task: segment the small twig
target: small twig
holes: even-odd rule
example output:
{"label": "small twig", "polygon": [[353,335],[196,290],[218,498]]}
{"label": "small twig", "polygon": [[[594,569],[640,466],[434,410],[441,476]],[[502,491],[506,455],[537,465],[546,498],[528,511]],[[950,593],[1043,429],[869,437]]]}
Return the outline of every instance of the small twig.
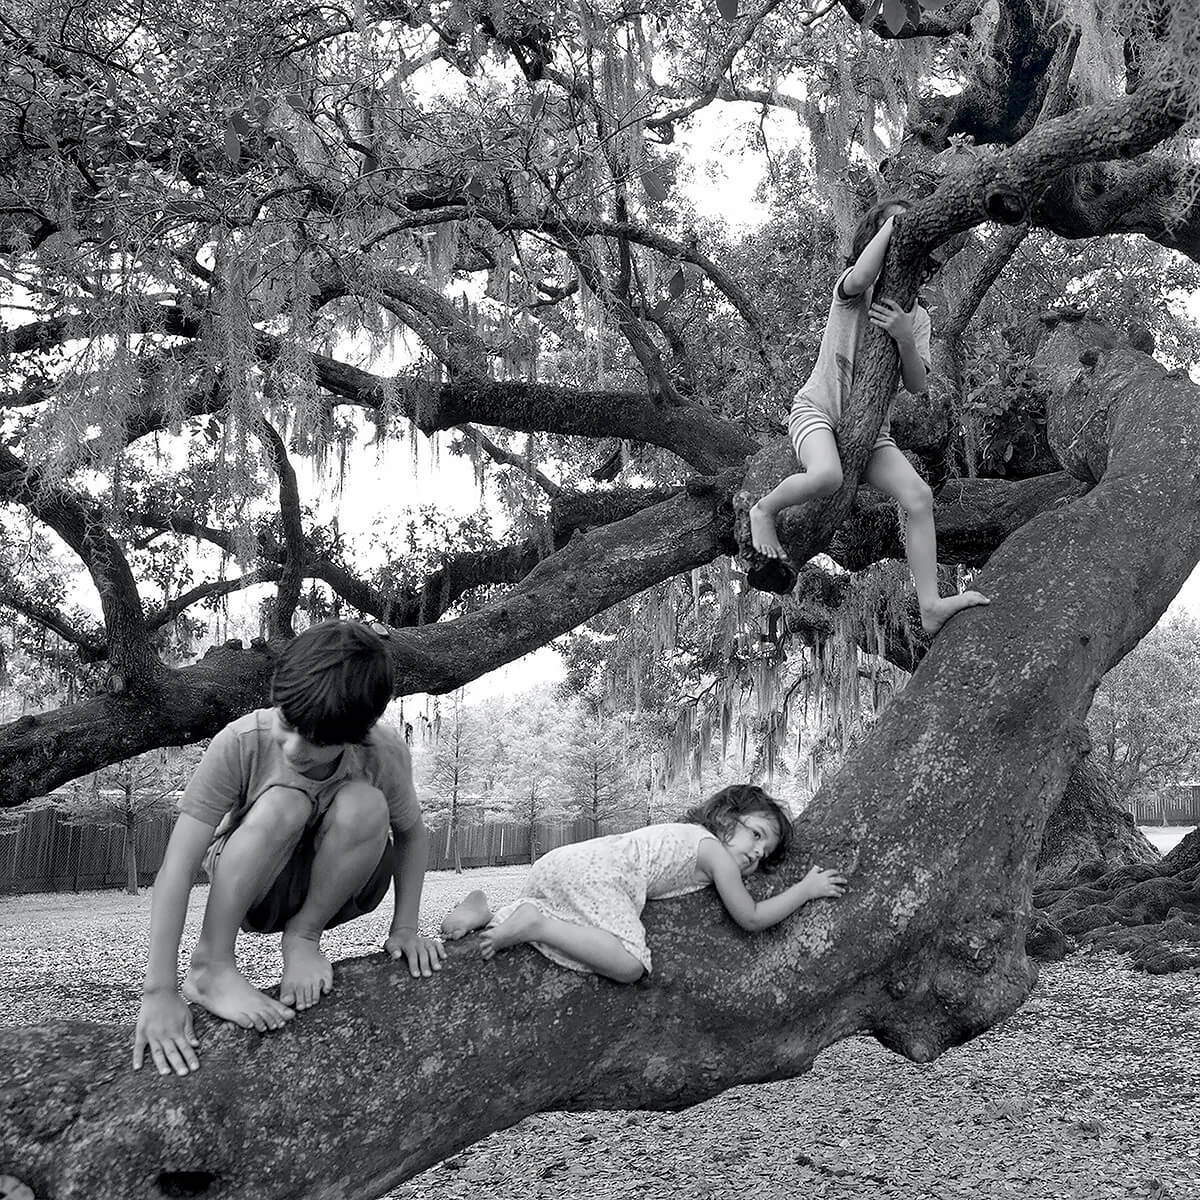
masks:
{"label": "small twig", "polygon": [[542,472],[526,457],[504,449],[493,442],[481,432],[469,424],[459,424],[454,427],[497,463],[516,467],[535,483],[544,492],[553,499],[562,494],[562,488]]}

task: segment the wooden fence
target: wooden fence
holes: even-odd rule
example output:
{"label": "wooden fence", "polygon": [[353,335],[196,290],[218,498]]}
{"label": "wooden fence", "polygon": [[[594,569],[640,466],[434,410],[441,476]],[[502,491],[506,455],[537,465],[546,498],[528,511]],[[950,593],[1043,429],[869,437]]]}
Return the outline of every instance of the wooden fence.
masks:
{"label": "wooden fence", "polygon": [[1172,825],[1177,826],[1200,825],[1200,783],[1186,783],[1167,788],[1152,796],[1135,801],[1131,807],[1138,825]]}
{"label": "wooden fence", "polygon": [[[94,890],[126,886],[124,827],[117,826],[72,825],[52,806],[22,812],[7,829],[0,826],[0,894]],[[572,821],[535,823],[531,832],[529,825],[511,822],[479,822],[459,827],[459,854],[464,868],[529,863],[531,839],[535,858],[558,846],[593,836],[591,823],[584,818]],[[163,812],[141,823],[136,836],[140,886],[150,886],[162,860],[175,815]],[[433,830],[428,870],[453,869],[454,860],[447,827]],[[599,831],[605,834],[630,825],[604,826]]]}

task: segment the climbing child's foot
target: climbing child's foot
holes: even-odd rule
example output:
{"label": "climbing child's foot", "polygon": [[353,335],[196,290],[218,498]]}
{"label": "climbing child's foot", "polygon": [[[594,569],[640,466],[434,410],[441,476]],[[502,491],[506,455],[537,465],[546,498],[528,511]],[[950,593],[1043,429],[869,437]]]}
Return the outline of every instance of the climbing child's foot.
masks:
{"label": "climbing child's foot", "polygon": [[501,949],[536,939],[536,934],[542,920],[542,914],[534,904],[525,903],[518,906],[512,915],[498,925],[487,929],[481,935],[483,959],[490,959]]}
{"label": "climbing child's foot", "polygon": [[937,633],[950,618],[963,609],[976,606],[985,606],[990,604],[990,599],[976,591],[967,591],[953,596],[939,598],[931,605],[921,610],[922,626],[925,632],[931,636]]}
{"label": "climbing child's foot", "polygon": [[753,505],[749,511],[752,544],[755,550],[767,557],[776,558],[785,558],[786,554],[778,538],[773,514],[761,508],[761,501]]}
{"label": "climbing child's foot", "polygon": [[261,1032],[280,1028],[295,1016],[293,1009],[271,998],[252,986],[246,978],[231,965],[198,964],[194,959],[181,988],[183,997],[190,1002],[198,1004],[217,1016],[248,1029],[253,1028]]}
{"label": "climbing child's foot", "polygon": [[283,970],[280,989],[280,998],[283,1003],[293,1005],[299,1011],[315,1006],[322,994],[329,992],[332,988],[333,974],[331,963],[319,948],[319,939],[303,934],[284,931],[282,939]]}
{"label": "climbing child's foot", "polygon": [[492,917],[485,894],[478,890],[473,890],[446,915],[441,925],[442,936],[448,940],[460,939],[473,931],[484,927]]}

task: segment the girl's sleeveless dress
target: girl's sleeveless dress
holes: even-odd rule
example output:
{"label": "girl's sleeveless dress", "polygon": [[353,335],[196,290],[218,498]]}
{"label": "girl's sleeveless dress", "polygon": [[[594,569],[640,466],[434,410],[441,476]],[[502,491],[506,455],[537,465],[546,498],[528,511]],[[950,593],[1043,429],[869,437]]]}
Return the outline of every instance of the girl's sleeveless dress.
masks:
{"label": "girl's sleeveless dress", "polygon": [[[499,924],[521,904],[532,903],[545,915],[611,932],[650,972],[651,957],[640,915],[646,901],[683,895],[707,887],[709,880],[697,878],[696,852],[701,841],[715,836],[710,830],[690,822],[653,825],[627,833],[596,838],[551,850],[532,866],[519,898],[495,912],[491,924]],[[535,942],[535,947],[555,963],[582,973],[592,969],[554,948]]]}

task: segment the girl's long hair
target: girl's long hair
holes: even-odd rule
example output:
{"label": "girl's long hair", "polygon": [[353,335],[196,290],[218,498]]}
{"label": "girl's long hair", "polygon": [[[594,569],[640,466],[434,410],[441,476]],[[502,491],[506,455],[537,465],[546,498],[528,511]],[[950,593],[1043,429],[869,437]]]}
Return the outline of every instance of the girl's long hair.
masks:
{"label": "girl's long hair", "polygon": [[683,820],[705,827],[723,841],[731,834],[739,819],[753,815],[766,816],[774,822],[778,831],[779,840],[775,849],[761,860],[760,865],[764,871],[772,871],[780,864],[790,848],[792,837],[791,817],[779,802],[755,785],[739,784],[723,788],[703,802],[689,809]]}
{"label": "girl's long hair", "polygon": [[896,206],[906,209],[911,206],[909,201],[899,197],[885,198],[867,210],[861,219],[854,233],[850,254],[846,261],[846,266],[852,266],[881,227],[886,218],[887,210]]}

